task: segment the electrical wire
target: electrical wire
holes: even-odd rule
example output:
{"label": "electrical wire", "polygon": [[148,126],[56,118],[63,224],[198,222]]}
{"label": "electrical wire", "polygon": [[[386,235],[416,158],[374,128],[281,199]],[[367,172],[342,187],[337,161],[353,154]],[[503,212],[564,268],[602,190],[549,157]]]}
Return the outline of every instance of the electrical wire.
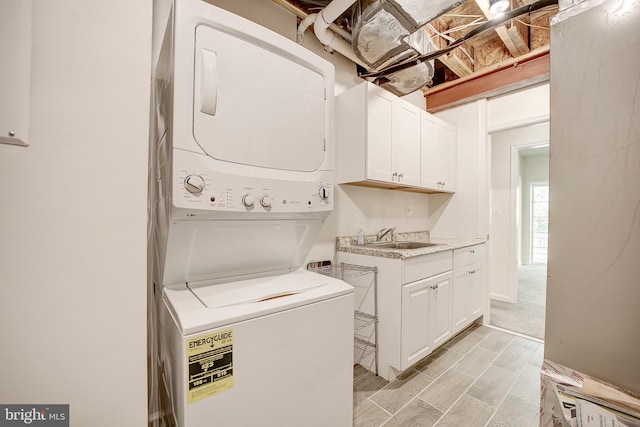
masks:
{"label": "electrical wire", "polygon": [[380,79],[392,73],[406,69],[419,64],[439,57],[451,51],[470,39],[484,32],[495,28],[517,18],[522,15],[526,15],[549,6],[553,6],[558,4],[558,0],[540,0],[535,2],[510,11],[498,16],[476,28],[472,30],[446,47],[442,49],[407,60],[390,66],[378,71],[361,73],[358,75],[363,78],[374,79]]}
{"label": "electrical wire", "polygon": [[[425,25],[436,35],[450,42],[455,42],[455,39],[454,39],[446,34],[449,32],[442,33],[435,29],[436,28],[429,24]],[[458,47],[460,48],[460,49],[463,53],[470,60],[471,64],[474,64],[474,59],[467,51],[463,46]],[[472,24],[467,24],[470,25]]]}
{"label": "electrical wire", "polygon": [[547,27],[531,24],[525,22],[519,19],[516,19],[516,21],[528,27],[545,30],[549,30],[549,27]]}

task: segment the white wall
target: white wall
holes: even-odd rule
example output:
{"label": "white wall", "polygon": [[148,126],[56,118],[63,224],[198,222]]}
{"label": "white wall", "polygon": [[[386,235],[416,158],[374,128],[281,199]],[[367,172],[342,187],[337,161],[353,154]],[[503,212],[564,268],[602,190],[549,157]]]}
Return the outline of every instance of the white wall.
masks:
{"label": "white wall", "polygon": [[486,238],[488,231],[480,221],[479,213],[482,208],[481,194],[486,193],[485,163],[479,160],[485,157],[485,146],[484,141],[486,134],[484,121],[485,107],[486,102],[481,100],[440,112],[437,116],[457,127],[457,154],[456,191],[454,195],[442,194],[435,194],[430,196],[430,204],[429,227],[434,237],[479,237]]}
{"label": "white wall", "polygon": [[150,1],[83,2],[63,0],[33,3],[33,65],[30,119],[31,144],[28,148],[0,145],[0,254],[1,258],[0,283],[3,293],[0,304],[1,343],[0,403],[70,403],[71,426],[144,426],[147,420],[146,345],[146,215],[151,5]]}
{"label": "white wall", "polygon": [[520,90],[489,99],[487,103],[487,122],[488,132],[493,132],[525,125],[543,122],[549,120],[550,97],[549,84],[548,82]]}

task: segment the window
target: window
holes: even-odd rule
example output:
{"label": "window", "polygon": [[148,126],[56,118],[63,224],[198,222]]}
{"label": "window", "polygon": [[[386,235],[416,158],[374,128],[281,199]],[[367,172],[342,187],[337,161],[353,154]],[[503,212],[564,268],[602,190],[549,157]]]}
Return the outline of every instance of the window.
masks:
{"label": "window", "polygon": [[547,252],[548,244],[548,216],[549,194],[549,187],[548,182],[535,182],[531,184],[531,223],[532,263],[546,263],[548,254]]}

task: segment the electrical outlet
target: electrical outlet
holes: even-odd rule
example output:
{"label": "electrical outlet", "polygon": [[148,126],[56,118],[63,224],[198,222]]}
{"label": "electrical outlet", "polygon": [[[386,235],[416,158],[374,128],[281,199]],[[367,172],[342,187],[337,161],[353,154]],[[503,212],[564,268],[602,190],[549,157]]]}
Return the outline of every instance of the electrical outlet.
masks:
{"label": "electrical outlet", "polygon": [[405,208],[405,213],[406,217],[412,217],[413,213],[413,207],[410,205],[406,205]]}

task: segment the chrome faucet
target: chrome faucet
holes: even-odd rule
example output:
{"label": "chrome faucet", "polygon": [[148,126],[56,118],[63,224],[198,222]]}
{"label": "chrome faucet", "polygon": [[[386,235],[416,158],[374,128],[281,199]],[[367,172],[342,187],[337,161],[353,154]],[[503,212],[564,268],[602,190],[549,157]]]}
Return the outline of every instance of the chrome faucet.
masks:
{"label": "chrome faucet", "polygon": [[385,236],[389,233],[391,233],[390,241],[394,241],[394,237],[393,233],[395,229],[395,227],[390,227],[388,228],[384,228],[378,231],[376,235],[376,240],[379,241]]}

